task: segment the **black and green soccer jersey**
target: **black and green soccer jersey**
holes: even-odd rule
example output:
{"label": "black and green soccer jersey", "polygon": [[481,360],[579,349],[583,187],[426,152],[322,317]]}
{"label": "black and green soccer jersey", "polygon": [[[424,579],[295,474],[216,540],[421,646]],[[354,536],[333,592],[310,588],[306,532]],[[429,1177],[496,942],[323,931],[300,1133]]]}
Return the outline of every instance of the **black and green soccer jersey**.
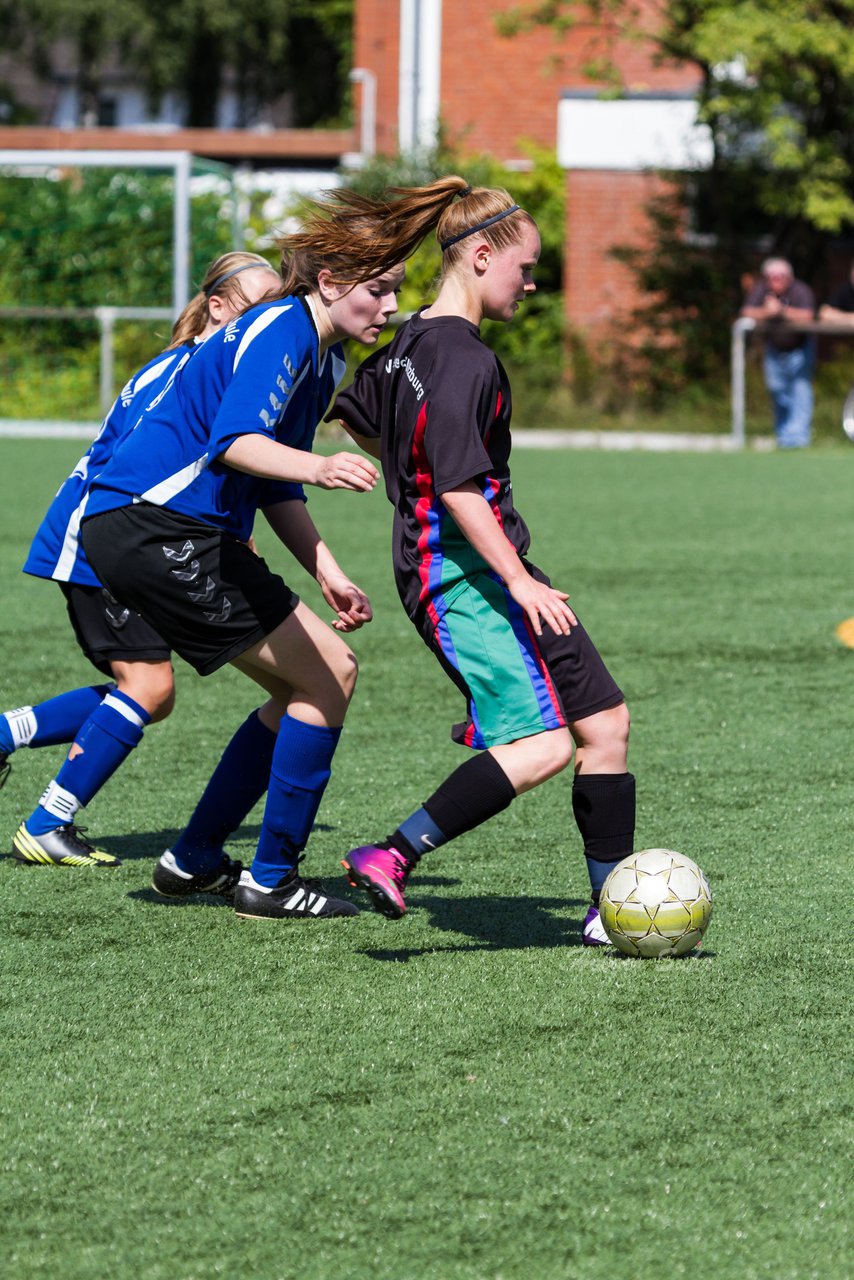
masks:
{"label": "black and green soccer jersey", "polygon": [[442,503],[442,495],[467,482],[476,482],[504,533],[521,556],[527,552],[530,539],[525,523],[514,507],[509,469],[511,401],[508,380],[499,360],[483,341],[476,326],[461,317],[425,318],[419,313],[403,325],[389,346],[375,353],[358,369],[353,384],[336,398],[328,417],[342,419],[361,435],[381,439],[384,478],[388,496],[394,507],[393,556],[396,581],[405,609],[422,631],[438,624],[458,588],[471,574],[490,570],[459,529]]}

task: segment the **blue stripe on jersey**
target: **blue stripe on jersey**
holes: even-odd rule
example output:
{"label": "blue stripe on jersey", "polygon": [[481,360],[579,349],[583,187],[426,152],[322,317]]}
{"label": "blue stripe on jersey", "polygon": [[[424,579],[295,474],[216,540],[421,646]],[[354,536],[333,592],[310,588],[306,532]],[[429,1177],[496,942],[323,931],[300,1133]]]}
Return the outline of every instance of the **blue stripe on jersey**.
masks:
{"label": "blue stripe on jersey", "polygon": [[36,533],[23,568],[26,573],[45,578],[97,587],[100,583],[89,565],[79,541],[79,525],[87,506],[90,485],[107,463],[120,442],[132,428],[143,408],[167,386],[181,359],[188,355],[192,347],[182,347],[158,355],[131,377],[116,399],[93,442],[59,490]]}
{"label": "blue stripe on jersey", "polygon": [[277,501],[304,497],[301,486],[248,475],[217,461],[222,453],[239,437],[256,433],[298,449],[311,450],[315,430],[344,371],[343,352],[335,347],[320,356],[318,336],[304,301],[295,297],[254,307],[208,339],[177,374],[166,394],[148,408],[92,486],[87,516],[145,500],[223,529],[244,541],[250,537],[256,510]]}
{"label": "blue stripe on jersey", "polygon": [[426,510],[426,545],[429,557],[427,567],[427,599],[435,609],[438,617],[442,615],[446,607],[441,589],[444,565],[443,523],[448,512],[438,499],[433,499]]}

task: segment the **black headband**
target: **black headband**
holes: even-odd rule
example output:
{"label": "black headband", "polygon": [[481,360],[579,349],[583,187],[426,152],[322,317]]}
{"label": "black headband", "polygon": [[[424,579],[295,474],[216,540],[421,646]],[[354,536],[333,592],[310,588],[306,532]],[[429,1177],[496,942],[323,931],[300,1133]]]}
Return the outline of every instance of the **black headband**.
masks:
{"label": "black headband", "polygon": [[484,220],[454,236],[440,242],[440,247],[443,252],[455,243],[490,226],[500,220],[519,210],[520,206],[513,204],[508,208],[493,216]]}
{"label": "black headband", "polygon": [[217,289],[225,281],[238,273],[251,268],[260,267],[266,267],[270,270],[275,272],[275,269],[265,260],[258,260],[233,268],[219,277],[210,285],[204,289],[205,296],[210,297]]}

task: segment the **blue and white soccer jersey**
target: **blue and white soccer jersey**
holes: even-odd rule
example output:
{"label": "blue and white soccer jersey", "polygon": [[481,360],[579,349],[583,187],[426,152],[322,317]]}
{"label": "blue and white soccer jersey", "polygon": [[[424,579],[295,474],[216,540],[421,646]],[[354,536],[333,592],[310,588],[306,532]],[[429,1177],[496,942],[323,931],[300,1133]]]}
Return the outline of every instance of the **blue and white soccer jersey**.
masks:
{"label": "blue and white soccer jersey", "polygon": [[305,300],[293,297],[256,306],[210,337],[176,374],[168,389],[151,403],[92,486],[86,513],[89,517],[142,501],[211,525],[243,541],[249,540],[257,510],[283,500],[305,498],[301,485],[284,482],[274,482],[235,470],[218,460],[233,442],[246,434],[258,434],[294,448],[310,451],[315,430],[345,370],[343,352],[337,344],[321,354],[318,334]]}
{"label": "blue and white soccer jersey", "polygon": [[315,430],[345,369],[340,346],[321,352],[319,336],[307,303],[297,297],[255,306],[209,339],[178,373],[167,392],[146,411],[93,485],[81,536],[104,584],[151,624],[176,652],[203,674],[209,674],[276,630],[299,604],[296,596],[247,545],[257,510],[306,497],[301,485],[242,473],[218,460],[236,439],[255,434],[296,449],[310,451]]}
{"label": "blue and white soccer jersey", "polygon": [[90,485],[104,467],[123,438],[132,428],[143,408],[162,391],[194,348],[190,345],[161,353],[133,375],[119,394],[91,445],[59,490],[41,522],[30,548],[23,571],[34,576],[98,588],[100,583],[89,565],[79,539],[80,521],[87,508]]}

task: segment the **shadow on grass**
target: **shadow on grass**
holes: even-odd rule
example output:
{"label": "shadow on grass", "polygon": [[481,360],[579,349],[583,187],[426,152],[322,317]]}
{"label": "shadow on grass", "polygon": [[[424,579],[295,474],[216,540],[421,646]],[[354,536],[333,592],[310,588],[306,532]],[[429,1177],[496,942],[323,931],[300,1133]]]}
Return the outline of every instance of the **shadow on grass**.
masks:
{"label": "shadow on grass", "polygon": [[[485,896],[452,899],[409,897],[410,906],[427,910],[430,925],[445,932],[467,935],[473,942],[408,948],[366,949],[363,954],[379,961],[405,962],[419,956],[442,952],[492,951],[505,949],[562,948],[581,944],[581,916],[587,902],[582,899],[550,899],[514,896],[515,897]],[[428,883],[450,883],[444,880],[419,880],[419,889]],[[567,909],[573,909],[572,919],[566,916]]]}
{"label": "shadow on grass", "polygon": [[[105,837],[104,843],[108,851],[113,853],[124,861],[147,860],[157,860],[164,850],[171,847],[181,834],[182,829],[171,828],[157,831],[152,831]],[[261,831],[260,823],[242,825],[232,836],[231,839],[250,841],[256,845]],[[312,833],[334,831],[335,827],[317,822],[312,828]]]}
{"label": "shadow on grass", "polygon": [[[137,901],[155,904],[159,907],[179,908],[205,906],[232,909],[233,905],[231,901],[214,894],[194,893],[181,897],[172,898],[159,894],[152,887],[130,890],[126,896]],[[328,895],[349,899],[364,907],[364,895],[354,892],[344,875],[314,877],[308,864],[303,864],[302,870],[307,880],[317,879]],[[261,827],[241,828],[240,836],[249,839],[255,832],[255,840]],[[169,832],[158,833],[165,842],[158,847],[162,849],[169,847]],[[440,884],[457,883],[438,879],[434,882]],[[133,858],[123,851],[123,857]],[[248,867],[251,858],[243,864]],[[316,825],[313,830],[324,829]],[[153,837],[139,837],[148,840]],[[179,833],[173,832],[173,838]],[[149,854],[149,861],[153,861]]]}
{"label": "shadow on grass", "polygon": [[[181,909],[185,908],[212,907],[233,911],[234,907],[233,901],[215,894],[201,892],[188,894],[183,897],[165,897],[150,887],[128,891],[126,897],[162,908]],[[359,895],[352,890],[345,880],[339,884],[327,877],[321,881],[328,895],[333,897],[347,899],[364,909],[364,903],[359,901]]]}
{"label": "shadow on grass", "polygon": [[178,898],[166,897],[158,893],[151,887],[140,889],[132,890],[127,893],[126,898],[168,909],[207,908],[226,909],[233,912],[233,903],[220,896],[208,893],[194,893]]}

